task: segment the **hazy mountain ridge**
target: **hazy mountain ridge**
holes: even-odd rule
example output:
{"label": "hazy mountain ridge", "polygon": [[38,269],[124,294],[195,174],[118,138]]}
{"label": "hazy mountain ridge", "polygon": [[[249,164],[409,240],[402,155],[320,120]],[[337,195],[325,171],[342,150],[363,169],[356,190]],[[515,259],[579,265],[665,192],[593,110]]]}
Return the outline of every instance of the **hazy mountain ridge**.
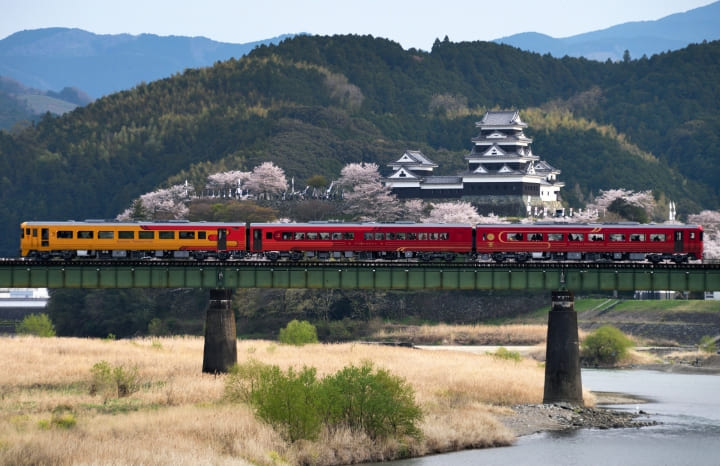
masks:
{"label": "hazy mountain ridge", "polygon": [[79,29],[61,28],[48,28],[17,32],[0,41],[0,75],[12,78],[30,87],[46,90],[58,90],[67,87],[76,87],[96,98],[114,92],[129,89],[138,84],[168,77],[185,69],[210,66],[215,62],[243,56],[258,45],[276,43],[292,35],[285,35],[245,44],[233,44],[214,41],[203,37],[161,36],[150,34],[132,35],[128,34],[100,35]]}
{"label": "hazy mountain ridge", "polygon": [[623,59],[624,50],[628,50],[632,59],[653,55],[670,50],[677,50],[685,47],[689,44],[720,39],[720,1],[706,6],[675,14],[653,21],[641,21],[624,23],[601,30],[584,33],[564,38],[556,38],[535,32],[525,32],[497,39],[493,42],[515,46],[521,49],[543,54],[548,53],[555,57],[571,56],[603,61],[607,60],[616,61]]}

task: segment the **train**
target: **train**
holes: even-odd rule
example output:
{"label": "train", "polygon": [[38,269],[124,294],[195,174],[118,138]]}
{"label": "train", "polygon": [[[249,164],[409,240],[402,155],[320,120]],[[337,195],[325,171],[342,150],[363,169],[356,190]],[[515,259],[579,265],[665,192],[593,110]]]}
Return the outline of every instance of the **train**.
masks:
{"label": "train", "polygon": [[162,222],[89,221],[27,222],[21,224],[20,255],[28,260],[129,259],[137,260],[170,259],[230,261],[235,260],[302,261],[313,260],[391,260],[452,262],[456,261],[521,262],[536,261],[581,262],[635,261],[684,263],[690,261],[701,261],[703,257],[703,228],[698,225],[618,223],[612,224],[578,224],[557,222],[518,224],[360,223],[320,222],[298,223],[233,223],[176,221]]}

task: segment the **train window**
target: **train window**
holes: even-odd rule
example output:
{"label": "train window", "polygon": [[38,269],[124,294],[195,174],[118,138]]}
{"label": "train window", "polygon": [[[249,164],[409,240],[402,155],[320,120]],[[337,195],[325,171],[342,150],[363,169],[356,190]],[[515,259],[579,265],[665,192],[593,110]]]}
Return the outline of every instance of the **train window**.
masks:
{"label": "train window", "polygon": [[332,240],[342,240],[343,236],[342,233],[338,232],[333,232],[332,235]]}
{"label": "train window", "polygon": [[206,233],[207,232],[201,231],[199,232],[198,233],[198,239],[201,240],[205,240],[207,238]]}
{"label": "train window", "polygon": [[608,239],[612,242],[622,242],[626,241],[626,238],[625,234],[616,233],[614,234],[610,234]]}
{"label": "train window", "polygon": [[36,228],[32,230],[32,235],[33,237],[37,237],[38,236],[37,231],[38,231]]}
{"label": "train window", "polygon": [[134,239],[134,232],[132,231],[118,231],[118,239]]}
{"label": "train window", "polygon": [[318,239],[318,233],[316,232],[308,232],[306,237],[307,237],[308,240],[314,240]]}
{"label": "train window", "polygon": [[563,234],[561,233],[548,233],[548,241],[563,241]]}
{"label": "train window", "polygon": [[344,239],[349,240],[354,240],[354,233],[352,232],[347,232],[345,233],[344,234]]}
{"label": "train window", "polygon": [[396,237],[395,233],[391,232],[390,232],[386,234],[386,239],[391,240],[395,240],[396,238]]}
{"label": "train window", "polygon": [[408,240],[415,240],[417,239],[417,235],[418,234],[410,232],[412,233],[408,233],[407,236]]}
{"label": "train window", "polygon": [[569,233],[568,236],[568,240],[571,241],[583,241],[584,239],[584,234],[574,233]]}
{"label": "train window", "polygon": [[304,240],[305,238],[305,233],[301,232],[296,232],[294,236],[294,239],[297,240]]}
{"label": "train window", "polygon": [[376,232],[375,235],[375,240],[384,240],[385,234],[381,232]]}
{"label": "train window", "polygon": [[528,233],[526,239],[529,241],[541,241],[543,240],[543,236],[542,233]]}
{"label": "train window", "polygon": [[269,231],[266,231],[266,239],[270,240],[273,239],[273,232]]}
{"label": "train window", "polygon": [[185,240],[191,239],[189,240],[195,239],[195,232],[193,231],[181,231],[177,234],[179,235],[179,239],[187,239]]}
{"label": "train window", "polygon": [[364,233],[364,239],[367,240],[372,240],[373,238],[373,233],[369,232],[365,232],[367,233]]}
{"label": "train window", "polygon": [[645,234],[631,234],[630,237],[630,241],[636,242],[645,241]]}
{"label": "train window", "polygon": [[439,239],[442,240],[448,240],[449,238],[449,234],[446,232],[442,232],[441,234],[440,232]]}
{"label": "train window", "polygon": [[400,233],[396,233],[396,239],[399,240],[405,240],[406,238],[406,233],[402,232],[398,232]]}
{"label": "train window", "polygon": [[57,231],[57,238],[60,239],[72,239],[73,237],[73,231],[69,231],[59,230],[61,231]]}
{"label": "train window", "polygon": [[138,234],[138,239],[154,239],[154,232],[152,231],[139,231]]}
{"label": "train window", "polygon": [[94,236],[92,231],[78,231],[77,236],[78,239],[92,239]]}
{"label": "train window", "polygon": [[604,241],[604,234],[596,233],[594,233],[589,235],[589,240],[592,241]]}
{"label": "train window", "polygon": [[330,233],[328,232],[321,232],[319,233],[321,241],[322,240],[330,240]]}
{"label": "train window", "polygon": [[418,239],[421,240],[427,240],[428,238],[428,234],[423,232],[418,234]]}
{"label": "train window", "polygon": [[174,231],[160,231],[158,235],[158,238],[161,239],[171,240],[175,238]]}
{"label": "train window", "polygon": [[507,240],[510,241],[521,241],[522,239],[522,233],[508,233],[507,236]]}
{"label": "train window", "polygon": [[664,234],[651,234],[650,237],[650,241],[655,242],[664,242],[666,239],[666,235]]}
{"label": "train window", "polygon": [[114,232],[112,231],[98,231],[97,239],[114,239]]}
{"label": "train window", "polygon": [[290,232],[282,232],[281,237],[282,240],[291,240],[293,236],[294,235]]}
{"label": "train window", "polygon": [[434,240],[438,240],[439,238],[439,233],[434,232],[429,234],[429,239]]}
{"label": "train window", "polygon": [[690,232],[690,238],[688,239],[694,240],[695,238],[695,232]]}

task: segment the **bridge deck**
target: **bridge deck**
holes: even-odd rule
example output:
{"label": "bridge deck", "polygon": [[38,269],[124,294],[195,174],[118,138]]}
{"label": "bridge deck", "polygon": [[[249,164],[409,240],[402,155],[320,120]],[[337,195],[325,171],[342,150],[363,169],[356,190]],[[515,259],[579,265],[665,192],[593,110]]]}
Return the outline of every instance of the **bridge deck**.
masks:
{"label": "bridge deck", "polygon": [[720,264],[653,265],[649,264],[559,264],[555,263],[531,264],[483,264],[456,263],[452,264],[373,262],[312,262],[302,263],[280,262],[190,262],[180,261],[122,262],[112,261],[52,262],[45,263],[17,260],[1,260],[0,265],[0,287],[17,288],[226,288],[324,288],[413,290],[430,289],[453,290],[556,290],[562,286],[574,291],[625,291],[640,290],[711,291],[720,290]]}

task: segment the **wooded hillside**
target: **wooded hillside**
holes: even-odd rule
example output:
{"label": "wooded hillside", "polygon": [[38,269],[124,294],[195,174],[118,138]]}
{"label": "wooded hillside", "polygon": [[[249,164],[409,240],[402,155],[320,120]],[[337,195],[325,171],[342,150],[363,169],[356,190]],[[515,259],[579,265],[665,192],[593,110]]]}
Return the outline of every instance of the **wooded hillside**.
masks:
{"label": "wooded hillside", "polygon": [[719,207],[720,145],[720,89],[720,42],[698,44],[679,51],[623,63],[601,63],[580,59],[542,56],[495,43],[436,41],[430,53],[404,49],[391,41],[365,36],[299,36],[275,46],[262,46],[240,60],[230,60],[105,97],[61,117],[47,116],[35,126],[14,133],[0,132],[0,256],[16,255],[20,220],[111,218],[129,206],[132,199],[169,181],[203,182],[207,173],[229,169],[248,169],[270,160],[300,181],[319,174],[335,180],[345,163],[374,162],[383,167],[407,149],[418,149],[441,165],[438,174],[453,174],[462,169],[477,122],[487,109],[518,108],[529,126],[525,133],[534,139],[534,152],[559,169],[566,186],[562,193],[566,201],[574,206],[602,188],[650,189],[675,201],[680,215]]}

